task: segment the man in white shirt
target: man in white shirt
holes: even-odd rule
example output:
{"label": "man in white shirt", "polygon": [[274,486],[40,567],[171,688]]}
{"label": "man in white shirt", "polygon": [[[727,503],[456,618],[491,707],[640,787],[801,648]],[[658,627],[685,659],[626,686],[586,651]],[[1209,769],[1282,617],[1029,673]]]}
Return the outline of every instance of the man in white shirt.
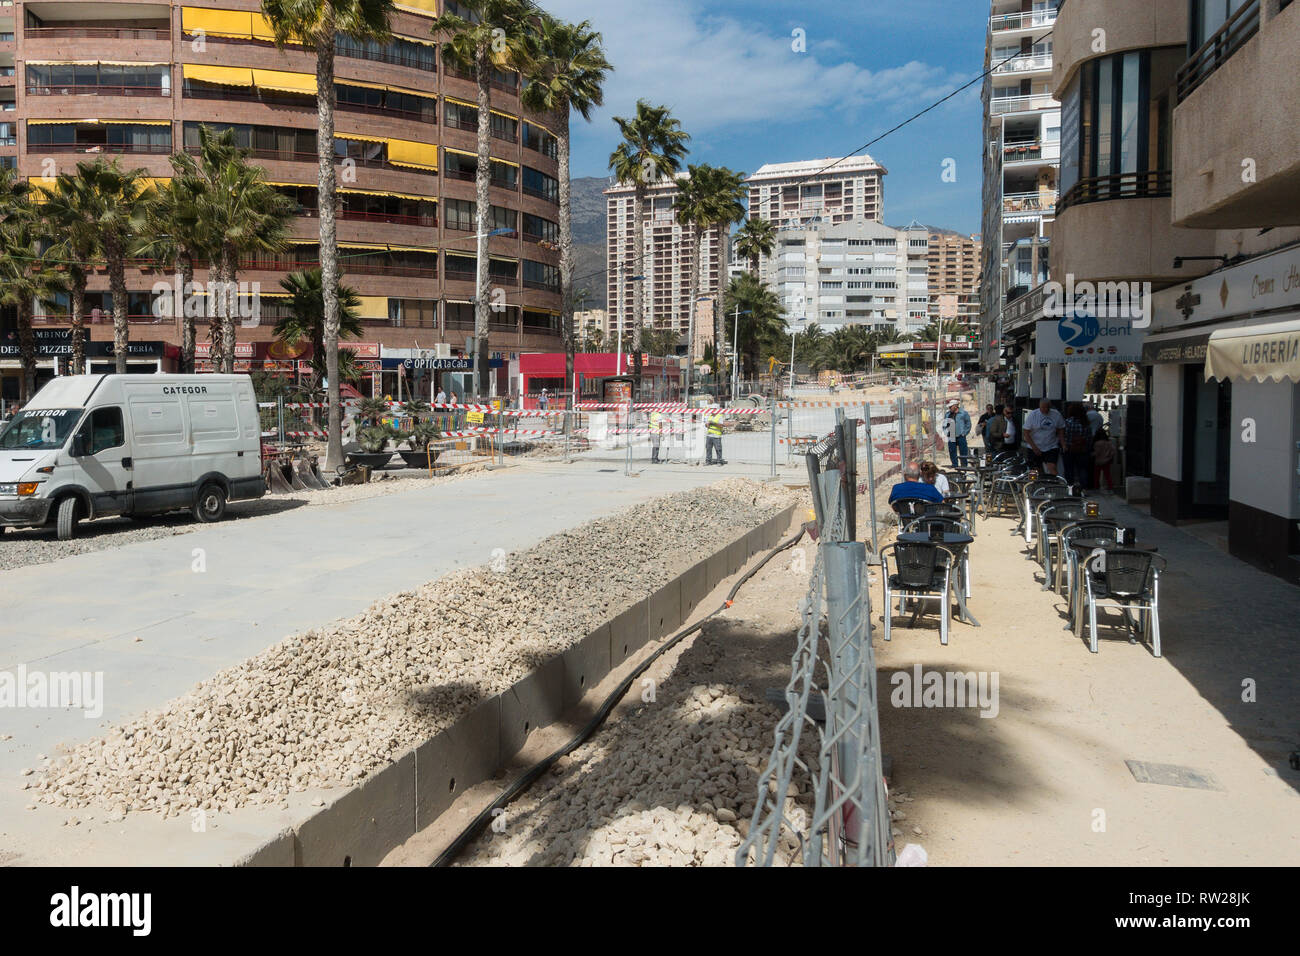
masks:
{"label": "man in white shirt", "polygon": [[436,404],[443,404],[447,402],[447,394],[444,388],[440,388],[436,396],[435,401]]}
{"label": "man in white shirt", "polygon": [[1035,464],[1040,464],[1044,472],[1055,476],[1058,472],[1057,464],[1063,442],[1065,422],[1060,412],[1052,408],[1050,400],[1044,398],[1040,400],[1039,408],[1029,413],[1024,422],[1024,441],[1031,454],[1031,461]]}
{"label": "man in white shirt", "polygon": [[1093,403],[1088,403],[1086,415],[1088,419],[1092,438],[1095,438],[1097,434],[1104,425],[1104,419]]}

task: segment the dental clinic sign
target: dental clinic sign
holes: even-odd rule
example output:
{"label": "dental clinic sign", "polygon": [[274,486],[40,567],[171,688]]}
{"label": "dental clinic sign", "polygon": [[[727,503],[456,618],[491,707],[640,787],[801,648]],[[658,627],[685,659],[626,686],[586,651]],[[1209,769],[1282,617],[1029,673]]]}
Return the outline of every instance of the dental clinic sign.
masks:
{"label": "dental clinic sign", "polygon": [[1053,363],[1062,364],[1108,362],[1140,362],[1146,333],[1127,318],[1101,318],[1081,312],[1063,318],[1039,321],[1036,326],[1035,361],[1040,364]]}

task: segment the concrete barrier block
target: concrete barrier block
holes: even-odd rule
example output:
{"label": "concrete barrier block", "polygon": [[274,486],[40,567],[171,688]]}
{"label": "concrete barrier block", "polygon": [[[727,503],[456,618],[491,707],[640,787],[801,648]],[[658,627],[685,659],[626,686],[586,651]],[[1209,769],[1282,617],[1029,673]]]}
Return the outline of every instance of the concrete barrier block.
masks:
{"label": "concrete barrier block", "polygon": [[653,640],[672,632],[679,627],[682,619],[680,580],[676,579],[651,595],[647,602],[647,613],[648,625],[647,638]]}
{"label": "concrete barrier block", "polygon": [[390,850],[415,833],[415,777],[416,757],[413,749],[348,791],[296,828],[302,866],[376,866]]}
{"label": "concrete barrier block", "polygon": [[563,706],[565,711],[579,703],[588,690],[598,684],[610,672],[610,624],[605,624],[563,654]]}
{"label": "concrete barrier block", "polygon": [[500,696],[501,705],[500,728],[500,753],[502,762],[507,761],[522,748],[527,737],[532,731],[549,725],[561,716],[563,708],[564,665],[561,657],[555,657],[536,666],[533,671]]}
{"label": "concrete barrier block", "polygon": [[700,562],[686,572],[680,580],[681,590],[681,615],[683,623],[687,620],[704,599],[711,589],[709,578],[711,559]]}
{"label": "concrete barrier block", "polygon": [[641,601],[613,619],[610,624],[610,652],[611,668],[616,668],[643,645],[648,635],[648,610],[646,601]]}
{"label": "concrete barrier block", "polygon": [[416,815],[417,829],[422,829],[430,824],[456,800],[462,792],[492,777],[503,762],[500,750],[500,726],[501,702],[498,696],[481,703],[451,726],[416,749]]}
{"label": "concrete barrier block", "polygon": [[711,591],[724,581],[729,576],[728,563],[728,556],[725,549],[709,557],[706,562],[707,570],[707,589]]}
{"label": "concrete barrier block", "polygon": [[748,535],[743,535],[726,548],[728,575],[733,574],[740,570],[748,560]]}
{"label": "concrete barrier block", "polygon": [[297,838],[292,828],[286,828],[265,844],[235,862],[234,866],[265,867],[291,867],[297,865]]}

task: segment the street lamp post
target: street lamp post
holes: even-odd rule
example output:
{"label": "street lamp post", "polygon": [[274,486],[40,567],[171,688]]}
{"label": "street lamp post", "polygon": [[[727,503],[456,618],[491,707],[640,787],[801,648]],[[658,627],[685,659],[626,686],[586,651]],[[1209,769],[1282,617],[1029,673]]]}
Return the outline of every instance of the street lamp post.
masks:
{"label": "street lamp post", "polygon": [[697,296],[691,303],[690,307],[688,329],[688,362],[685,395],[685,405],[690,406],[691,386],[693,382],[694,366],[694,339],[696,303],[703,301],[710,300],[711,296]]}
{"label": "street lamp post", "polygon": [[[626,275],[626,266],[620,269],[619,304],[617,331],[617,344],[616,375],[623,375],[624,302],[624,292],[625,282],[629,281]],[[645,281],[646,276],[642,275],[629,277],[631,282]]]}
{"label": "street lamp post", "polygon": [[739,317],[743,314],[752,314],[752,310],[741,310],[737,305],[733,323],[733,338],[731,343],[732,353],[732,402],[735,403],[738,399],[738,373],[739,369],[738,326]]}

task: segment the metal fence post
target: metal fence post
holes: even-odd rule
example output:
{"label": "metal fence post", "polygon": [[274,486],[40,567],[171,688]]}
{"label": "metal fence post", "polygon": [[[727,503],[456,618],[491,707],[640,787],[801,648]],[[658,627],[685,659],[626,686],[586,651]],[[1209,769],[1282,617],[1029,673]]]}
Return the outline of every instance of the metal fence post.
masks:
{"label": "metal fence post", "polygon": [[[826,717],[828,742],[834,741],[839,781],[844,792],[831,795],[832,800],[843,800],[843,814],[835,813],[831,822],[842,824],[847,841],[860,849],[875,820],[874,789],[863,785],[869,772],[863,763],[868,724],[878,719],[876,714],[867,712],[863,705],[860,681],[863,646],[870,647],[869,593],[864,586],[865,546],[859,542],[829,542],[825,543],[826,596],[829,650]],[[832,854],[839,848],[832,845]]]}
{"label": "metal fence post", "polygon": [[868,492],[871,526],[871,550],[875,553],[878,549],[878,533],[874,460],[875,448],[872,433],[871,408],[867,404],[864,408],[867,442],[867,488]]}
{"label": "metal fence post", "polygon": [[277,396],[277,422],[278,440],[280,444],[285,444],[285,429],[284,400],[283,396]]}
{"label": "metal fence post", "polygon": [[777,424],[778,404],[774,394],[770,399],[769,405],[771,418],[770,429],[770,477],[775,478],[777,474],[776,466],[777,436],[776,432]]}
{"label": "metal fence post", "polygon": [[907,458],[906,453],[906,398],[900,397],[897,402],[897,421],[898,439],[900,458],[900,469],[905,467]]}

